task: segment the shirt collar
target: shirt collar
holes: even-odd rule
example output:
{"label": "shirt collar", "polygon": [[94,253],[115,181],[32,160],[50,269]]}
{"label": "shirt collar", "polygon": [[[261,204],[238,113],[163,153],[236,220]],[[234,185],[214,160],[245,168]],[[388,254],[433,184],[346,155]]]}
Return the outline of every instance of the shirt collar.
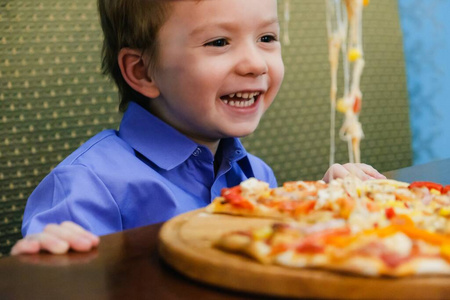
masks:
{"label": "shirt collar", "polygon": [[149,159],[159,167],[168,170],[172,169],[186,160],[197,148],[197,144],[179,132],[175,129],[159,119],[143,108],[135,102],[130,102],[126,111],[122,119],[119,131],[119,136],[129,144],[134,149]]}
{"label": "shirt collar", "polygon": [[222,140],[220,146],[222,147],[223,155],[222,159],[228,160],[231,164],[235,162],[237,163],[243,172],[247,177],[247,178],[254,177],[254,175],[249,159],[248,155],[244,147],[241,142],[238,138],[228,138]]}
{"label": "shirt collar", "polygon": [[228,160],[231,162],[237,161],[247,156],[247,152],[242,144],[239,139],[235,138],[224,138],[226,139],[222,139],[220,146],[222,148],[223,158]]}
{"label": "shirt collar", "polygon": [[[159,167],[166,170],[172,169],[184,162],[192,155],[199,146],[187,137],[134,102],[130,102],[121,122],[119,132],[119,136],[138,152],[143,155]],[[227,159],[231,162],[238,161],[247,157],[247,152],[238,138],[226,138],[221,141],[221,145],[223,152],[223,159]]]}

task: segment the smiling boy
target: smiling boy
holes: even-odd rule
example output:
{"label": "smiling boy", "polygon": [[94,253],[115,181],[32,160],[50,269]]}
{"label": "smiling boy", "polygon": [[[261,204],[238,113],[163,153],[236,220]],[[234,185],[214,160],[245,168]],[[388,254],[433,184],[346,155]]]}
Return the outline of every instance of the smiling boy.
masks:
{"label": "smiling boy", "polygon": [[[278,41],[279,30],[276,1],[268,1],[258,2],[258,10],[254,9],[255,1],[178,1],[173,7],[170,18],[165,22],[158,35],[160,50],[156,69],[148,72],[145,65],[137,65],[141,53],[128,49],[123,49],[119,54],[122,72],[127,83],[135,90],[153,100],[149,102],[148,108],[153,114],[197,143],[207,146],[214,155],[222,138],[245,136],[253,132],[256,128],[262,116],[273,101],[280,87],[284,72],[284,68],[281,56],[281,47]],[[126,71],[125,62],[131,63],[136,69]],[[139,78],[135,74],[145,74],[150,80]]]}
{"label": "smiling boy", "polygon": [[[99,0],[99,9],[104,35],[103,63],[105,72],[111,75],[119,88],[121,100],[120,110],[125,111],[119,131],[109,130],[99,133],[67,158],[46,177],[29,198],[24,216],[23,229],[24,238],[13,247],[12,254],[34,253],[44,249],[54,253],[63,253],[69,250],[87,251],[98,244],[97,236],[135,227],[164,221],[178,214],[205,206],[220,193],[221,188],[232,186],[252,176],[267,182],[274,188],[277,184],[273,172],[263,161],[245,151],[238,138],[248,135],[256,129],[261,118],[273,101],[281,85],[284,73],[279,35],[276,0]],[[336,165],[331,168],[335,177],[348,175],[349,170],[364,179],[382,176],[369,165]],[[329,180],[330,170],[323,179]]]}

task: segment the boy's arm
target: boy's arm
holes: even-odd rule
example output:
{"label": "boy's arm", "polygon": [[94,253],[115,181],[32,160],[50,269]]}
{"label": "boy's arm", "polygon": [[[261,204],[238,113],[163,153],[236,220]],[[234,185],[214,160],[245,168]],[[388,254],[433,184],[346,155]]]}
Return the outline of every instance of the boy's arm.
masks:
{"label": "boy's arm", "polygon": [[99,176],[86,167],[78,165],[71,165],[56,168],[42,181],[29,197],[25,210],[22,227],[22,232],[23,236],[43,232],[45,227],[49,224],[60,224],[66,221],[71,221],[81,226],[87,230],[97,235],[102,235],[115,232],[122,230],[122,220],[120,210],[114,198],[111,193],[111,188],[104,183]]}
{"label": "boy's arm", "polygon": [[120,211],[109,189],[98,176],[85,167],[72,165],[56,168],[42,181],[29,198],[25,211],[22,232],[25,238],[19,241],[12,249],[11,254],[35,253],[41,250],[46,250],[52,253],[64,253],[71,249],[77,251],[88,251],[98,245],[99,238],[95,236],[123,230]]}
{"label": "boy's arm", "polygon": [[358,163],[348,163],[343,165],[337,164],[333,164],[327,171],[324,176],[322,180],[328,182],[332,179],[345,177],[351,174],[363,180],[376,179],[385,179],[386,177],[378,172],[378,171],[371,166],[366,164]]}
{"label": "boy's arm", "polygon": [[67,221],[59,225],[55,224],[50,224],[46,226],[43,232],[36,234],[31,234],[20,240],[15,244],[11,250],[11,255],[28,254],[32,254],[40,252],[42,250],[46,250],[51,253],[56,254],[62,254],[68,252],[70,248],[76,251],[85,252],[89,251],[93,248],[98,246],[99,242],[99,238],[73,222]]}

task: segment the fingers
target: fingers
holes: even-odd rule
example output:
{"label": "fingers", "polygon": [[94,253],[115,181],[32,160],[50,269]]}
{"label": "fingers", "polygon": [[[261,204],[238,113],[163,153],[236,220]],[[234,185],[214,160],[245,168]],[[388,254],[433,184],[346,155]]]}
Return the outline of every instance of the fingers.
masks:
{"label": "fingers", "polygon": [[52,234],[69,243],[70,247],[74,250],[83,252],[88,251],[95,247],[99,244],[99,238],[91,233],[87,231],[80,226],[72,222],[64,222],[60,225],[49,225],[44,231]]}
{"label": "fingers", "polygon": [[322,180],[323,180],[326,182],[328,182],[333,179],[338,178],[343,178],[349,175],[349,171],[342,165],[338,164],[333,164],[327,171],[324,176]]}
{"label": "fingers", "polygon": [[66,221],[61,224],[61,226],[79,234],[90,241],[91,242],[93,246],[97,246],[99,243],[99,237],[86,230],[82,227],[72,222]]}
{"label": "fingers", "polygon": [[31,254],[38,253],[40,250],[40,243],[36,240],[25,239],[21,239],[13,246],[10,252],[11,255],[27,254]]}
{"label": "fingers", "polygon": [[65,241],[46,232],[42,232],[42,233],[30,235],[19,241],[14,246],[11,251],[11,255],[28,254],[38,253],[41,250],[46,250],[54,254],[59,254],[66,253],[69,249],[69,244]]}
{"label": "fingers", "polygon": [[67,253],[70,247],[68,242],[63,239],[62,239],[47,232],[43,232],[34,236],[26,237],[26,239],[33,239],[38,241],[42,250],[46,250],[54,254],[62,254]]}
{"label": "fingers", "polygon": [[86,252],[99,245],[99,238],[91,233],[85,230],[80,226],[72,222],[65,222],[59,225],[55,224],[50,224],[45,227],[43,232],[27,236],[23,239],[17,242],[11,250],[11,255],[28,254],[38,253],[41,250],[46,250],[51,253],[56,254],[60,254],[67,253],[71,249],[82,252]]}
{"label": "fingers", "polygon": [[373,177],[365,173],[360,164],[353,164],[349,163],[342,166],[348,171],[348,173],[364,181],[365,180],[373,179]]}
{"label": "fingers", "polygon": [[376,170],[376,169],[369,165],[365,164],[357,164],[357,165],[363,172],[371,177],[373,178],[371,179],[386,179],[386,176],[383,175]]}
{"label": "fingers", "polygon": [[348,173],[350,173],[354,175],[363,180],[376,179],[386,179],[386,177],[378,172],[378,171],[371,166],[366,164],[360,163],[354,164],[348,163],[343,166],[350,172]]}
{"label": "fingers", "polygon": [[[93,247],[98,245],[98,238],[86,231],[81,227],[71,222],[65,222],[60,225],[52,224],[45,227],[44,232],[68,244],[71,249],[82,252],[90,251]],[[53,253],[50,249],[46,249]]]}
{"label": "fingers", "polygon": [[325,175],[323,179],[326,183],[333,179],[338,178],[343,178],[351,174],[362,180],[379,179],[385,179],[386,177],[378,172],[378,171],[369,165],[359,163],[355,164],[351,163],[348,163],[343,165],[337,164],[332,165],[328,170]]}

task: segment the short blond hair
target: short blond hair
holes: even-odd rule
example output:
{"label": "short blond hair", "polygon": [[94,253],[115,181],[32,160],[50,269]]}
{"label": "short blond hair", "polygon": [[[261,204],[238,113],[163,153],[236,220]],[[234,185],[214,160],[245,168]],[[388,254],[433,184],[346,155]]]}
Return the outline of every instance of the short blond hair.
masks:
{"label": "short blond hair", "polygon": [[170,0],[98,0],[98,9],[104,37],[102,52],[102,70],[105,75],[109,75],[115,82],[119,90],[120,105],[118,110],[125,111],[130,101],[146,101],[147,98],[134,90],[126,83],[121,73],[118,62],[118,55],[121,49],[128,47],[134,49],[140,50],[149,57],[150,68],[154,67],[157,63],[158,55],[158,32],[169,16],[170,10]]}

